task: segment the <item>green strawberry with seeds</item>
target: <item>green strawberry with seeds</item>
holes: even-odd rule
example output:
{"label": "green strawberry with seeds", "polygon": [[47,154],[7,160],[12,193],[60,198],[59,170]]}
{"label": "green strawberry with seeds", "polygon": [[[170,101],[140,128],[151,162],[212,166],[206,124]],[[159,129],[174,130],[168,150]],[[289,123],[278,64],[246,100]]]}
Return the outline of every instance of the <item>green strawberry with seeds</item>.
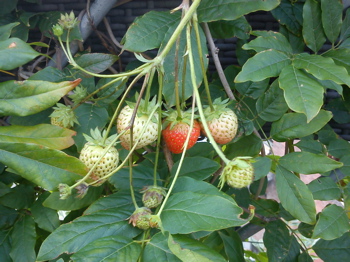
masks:
{"label": "green strawberry with seeds", "polygon": [[249,186],[253,181],[254,175],[254,171],[251,157],[236,157],[227,164],[223,170],[222,175],[221,173],[219,185],[220,189],[224,186],[225,183],[234,188],[241,188]]}
{"label": "green strawberry with seeds", "polygon": [[141,193],[143,193],[142,197],[142,201],[145,207],[151,208],[155,208],[159,206],[162,202],[164,197],[166,194],[165,189],[161,187],[157,186],[147,186],[142,189]]}
{"label": "green strawberry with seeds", "polygon": [[[226,144],[233,140],[237,133],[238,125],[238,120],[236,115],[233,110],[227,108],[227,100],[222,101],[221,101],[220,97],[213,102],[214,111],[213,112],[209,106],[204,111],[205,118],[210,132],[214,139],[216,143],[221,144]],[[203,134],[207,137],[207,134],[201,122],[201,129]]]}
{"label": "green strawberry with seeds", "polygon": [[[84,146],[80,154],[79,158],[90,170],[99,159],[104,153],[105,149],[112,141],[116,136],[115,134],[104,141],[103,137],[97,127],[96,129],[91,131],[91,137],[84,134],[84,136],[88,142]],[[116,148],[113,146],[108,149],[108,150],[102,158],[94,169],[90,176],[91,180],[98,181],[91,185],[98,186],[104,183],[105,179],[102,178],[114,170],[118,166],[119,158],[119,154]]]}
{"label": "green strawberry with seeds", "polygon": [[[146,146],[156,141],[158,134],[158,113],[154,114],[145,131],[143,134],[141,134],[142,130],[146,124],[150,116],[150,112],[153,110],[156,105],[156,97],[146,105],[145,101],[141,100],[133,125],[132,146],[136,143],[139,138],[140,140],[135,148],[138,149]],[[117,130],[119,134],[124,130],[128,130],[120,136],[121,145],[126,149],[129,150],[131,149],[131,139],[130,122],[135,108],[135,104],[129,102],[127,106],[122,109],[117,119]]]}
{"label": "green strawberry with seeds", "polygon": [[142,208],[137,208],[129,218],[129,224],[131,224],[135,227],[137,227],[143,230],[146,230],[150,228],[150,221],[151,215],[152,213],[150,209],[146,207],[140,207]]}

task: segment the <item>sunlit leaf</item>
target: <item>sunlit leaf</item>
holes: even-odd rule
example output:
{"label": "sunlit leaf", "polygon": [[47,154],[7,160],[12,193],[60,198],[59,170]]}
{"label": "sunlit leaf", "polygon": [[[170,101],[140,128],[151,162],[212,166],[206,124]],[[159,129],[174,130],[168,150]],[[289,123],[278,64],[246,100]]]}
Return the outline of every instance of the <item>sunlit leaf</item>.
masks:
{"label": "sunlit leaf", "polygon": [[32,182],[48,190],[55,190],[60,183],[71,184],[80,179],[86,174],[86,167],[81,161],[60,151],[43,147],[35,144],[15,143],[0,142],[0,157],[2,162],[12,169],[18,174]]}
{"label": "sunlit leaf", "polygon": [[0,58],[1,56],[0,65],[0,70],[11,70],[25,64],[30,61],[36,57],[40,54],[31,47],[25,42],[18,38],[10,38],[0,42]]}
{"label": "sunlit leaf", "polygon": [[279,4],[280,0],[267,0],[263,1],[257,0],[252,0],[248,1],[242,0],[202,0],[198,8],[198,18],[200,22],[207,22],[221,20],[234,20],[246,14],[256,11],[261,10],[268,11],[273,9]]}
{"label": "sunlit leaf", "polygon": [[29,80],[23,81],[8,81],[0,83],[0,115],[5,116],[10,115],[25,116],[37,113],[46,109],[52,106],[70,91],[74,89],[81,81],[81,78],[74,81],[68,81],[57,83],[42,81],[33,81]]}
{"label": "sunlit leaf", "polygon": [[249,81],[260,81],[270,77],[274,77],[279,75],[283,68],[287,67],[291,62],[290,57],[284,53],[280,52],[276,50],[270,50],[266,50],[259,53],[254,56],[247,61],[243,66],[242,70],[235,79],[237,83]]}
{"label": "sunlit leaf", "polygon": [[60,150],[69,147],[74,144],[74,140],[71,138],[77,133],[71,130],[47,124],[42,124],[34,126],[14,126],[16,125],[8,126],[4,126],[0,127],[0,142],[29,143],[33,143],[51,148]]}

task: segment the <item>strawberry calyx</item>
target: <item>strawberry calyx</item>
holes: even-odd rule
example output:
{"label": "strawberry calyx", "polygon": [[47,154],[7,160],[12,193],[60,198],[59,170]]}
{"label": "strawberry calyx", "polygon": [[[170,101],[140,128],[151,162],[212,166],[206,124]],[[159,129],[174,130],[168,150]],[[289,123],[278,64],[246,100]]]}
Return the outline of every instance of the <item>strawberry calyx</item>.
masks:
{"label": "strawberry calyx", "polygon": [[221,100],[221,98],[218,98],[214,100],[212,105],[214,109],[215,110],[211,110],[211,109],[208,105],[204,110],[204,115],[206,119],[208,122],[213,120],[214,119],[218,119],[223,112],[232,110],[227,106],[230,104],[229,99]]}
{"label": "strawberry calyx", "polygon": [[50,114],[51,119],[51,123],[62,127],[69,128],[73,127],[75,123],[79,124],[78,120],[74,112],[71,107],[72,106],[61,104],[63,103],[57,103],[55,107],[53,107],[54,111]]}
{"label": "strawberry calyx", "polygon": [[[144,117],[145,115],[146,117],[150,116],[153,110],[157,105],[157,99],[155,95],[152,99],[153,100],[148,101],[141,99],[138,107],[137,110],[136,116],[140,118]],[[126,101],[126,103],[130,108],[134,110],[136,107],[136,103],[134,102]],[[158,114],[153,114],[151,121],[155,123],[157,123],[158,119]],[[135,98],[135,100],[137,100],[140,94],[136,93]]]}
{"label": "strawberry calyx", "polygon": [[119,134],[115,134],[110,136],[106,139],[104,139],[106,132],[106,130],[105,130],[101,133],[97,126],[95,129],[91,129],[90,132],[90,136],[83,134],[83,135],[87,142],[91,145],[100,146],[104,148],[113,142],[117,136]]}
{"label": "strawberry calyx", "polygon": [[[180,115],[177,110],[172,109],[168,109],[168,111],[164,113],[163,113],[166,117],[163,122],[163,129],[167,128],[170,125],[169,129],[171,130],[175,126],[180,123],[184,123],[190,126],[191,122],[192,111],[191,110],[185,111],[180,111]],[[199,116],[195,116],[194,119],[197,119],[198,117]]]}

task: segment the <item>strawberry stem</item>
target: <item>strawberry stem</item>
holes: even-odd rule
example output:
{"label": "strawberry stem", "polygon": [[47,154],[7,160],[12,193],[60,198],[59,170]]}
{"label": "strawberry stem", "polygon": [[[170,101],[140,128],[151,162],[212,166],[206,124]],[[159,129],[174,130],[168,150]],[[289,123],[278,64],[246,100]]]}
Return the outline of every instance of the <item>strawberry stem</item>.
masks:
{"label": "strawberry stem", "polygon": [[181,107],[180,103],[179,84],[179,77],[178,58],[180,39],[181,35],[180,34],[176,41],[176,45],[174,63],[175,63],[174,66],[175,82],[175,101],[176,109],[178,113],[178,116],[181,116]]}
{"label": "strawberry stem", "polygon": [[133,174],[132,169],[133,163],[132,158],[133,160],[133,156],[132,154],[129,158],[129,180],[130,192],[133,204],[134,204],[135,209],[138,209],[139,207],[136,200],[133,186]]}
{"label": "strawberry stem", "polygon": [[213,105],[209,87],[207,76],[204,63],[204,59],[202,51],[201,40],[199,32],[198,22],[197,13],[194,13],[192,20],[193,21],[193,25],[195,30],[197,46],[201,68],[203,76],[203,80],[207,97],[208,99],[208,103],[210,107],[210,109],[213,113],[215,110],[215,109]]}
{"label": "strawberry stem", "polygon": [[183,147],[183,151],[180,158],[178,167],[175,174],[172,182],[164,199],[161,206],[158,211],[157,216],[161,217],[160,216],[169,197],[172,191],[178,177],[181,169],[182,167],[183,161],[185,157],[188,145],[192,131],[194,123],[195,117],[195,98],[194,96],[192,103],[191,119],[189,127],[189,130]]}
{"label": "strawberry stem", "polygon": [[214,149],[223,161],[227,164],[230,162],[223,153],[213,138],[210,131],[206,121],[198,89],[196,83],[195,67],[192,49],[191,42],[191,38],[189,33],[189,29],[187,35],[187,36],[189,61],[190,62],[191,76],[192,84],[194,92],[194,98],[196,98],[196,101],[201,121],[209,139]]}

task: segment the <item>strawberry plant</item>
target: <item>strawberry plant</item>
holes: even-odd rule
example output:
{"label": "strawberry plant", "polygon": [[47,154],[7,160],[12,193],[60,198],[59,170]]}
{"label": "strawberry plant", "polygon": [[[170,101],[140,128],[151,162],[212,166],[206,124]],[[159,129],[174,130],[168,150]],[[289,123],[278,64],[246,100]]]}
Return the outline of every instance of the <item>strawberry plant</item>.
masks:
{"label": "strawberry plant", "polygon": [[[0,261],[213,261],[347,261],[350,256],[350,182],[350,143],[340,135],[336,127],[350,123],[350,13],[340,0],[224,0],[182,0],[170,10],[144,12],[130,25],[119,44],[110,31],[102,35],[97,27],[111,8],[118,8],[125,2],[97,0],[87,4],[87,11],[77,15],[81,11],[31,13],[20,9],[16,1],[4,0],[6,7],[0,10],[0,77],[0,96]],[[213,39],[234,39],[233,51],[237,60],[223,67]],[[255,14],[269,15],[275,19],[275,30],[257,30],[250,19]],[[98,53],[84,43],[94,29],[105,44],[113,43],[105,53]],[[135,58],[128,64],[123,63],[123,53],[131,53]],[[40,32],[42,37],[33,41],[32,29]],[[282,153],[277,152],[277,146],[283,147]]]}

